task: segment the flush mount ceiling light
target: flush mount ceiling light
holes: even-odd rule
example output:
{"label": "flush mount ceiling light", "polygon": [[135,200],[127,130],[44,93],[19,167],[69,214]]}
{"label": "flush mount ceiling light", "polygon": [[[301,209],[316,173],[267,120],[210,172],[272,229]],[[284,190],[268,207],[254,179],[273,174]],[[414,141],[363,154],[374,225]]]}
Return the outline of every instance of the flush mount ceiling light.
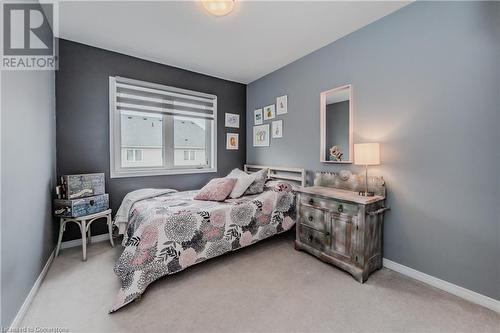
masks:
{"label": "flush mount ceiling light", "polygon": [[202,4],[205,9],[210,13],[215,16],[224,16],[228,14],[233,10],[235,5],[235,1],[233,0],[201,0]]}

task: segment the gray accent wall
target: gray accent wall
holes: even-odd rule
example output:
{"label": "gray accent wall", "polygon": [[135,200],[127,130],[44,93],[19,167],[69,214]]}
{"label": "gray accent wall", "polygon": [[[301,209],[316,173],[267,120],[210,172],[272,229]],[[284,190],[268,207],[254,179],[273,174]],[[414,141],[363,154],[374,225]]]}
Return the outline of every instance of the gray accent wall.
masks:
{"label": "gray accent wall", "polygon": [[[247,90],[247,163],[303,167],[310,171],[334,171],[346,168],[356,171],[362,170],[354,165],[342,166],[325,165],[319,162],[320,92],[347,84],[354,85],[354,142],[381,142],[381,166],[370,168],[370,173],[383,176],[387,182],[388,196],[387,204],[393,209],[387,214],[384,235],[384,257],[393,261],[496,299],[500,299],[500,192],[500,130],[500,2],[415,2],[248,85]],[[252,147],[253,110],[275,102],[275,97],[288,94],[288,114],[276,118],[284,120],[284,138],[271,140],[270,148]]]}
{"label": "gray accent wall", "polygon": [[1,290],[1,327],[8,328],[16,315],[46,263],[54,247],[54,222],[51,215],[52,192],[55,182],[55,159],[56,155],[55,136],[55,76],[53,71],[1,71],[1,78]]}
{"label": "gray accent wall", "polygon": [[[180,190],[198,189],[205,185],[209,179],[227,174],[234,168],[242,167],[246,159],[246,129],[245,124],[246,102],[246,85],[197,73],[70,41],[62,39],[59,42],[59,69],[56,74],[57,114],[57,176],[65,174],[104,172],[106,176],[106,190],[110,195],[110,204],[115,212],[127,192],[146,187],[163,188],[172,188]],[[119,178],[110,179],[109,142],[109,76],[119,76],[172,86],[217,95],[218,99],[217,148],[217,173]],[[224,124],[224,113],[235,113],[240,115],[240,129],[225,129]],[[240,150],[226,150],[226,136],[227,132],[239,132]],[[80,238],[80,233],[76,226],[70,225],[62,241]],[[107,233],[105,222],[96,222],[92,229],[94,234]]]}

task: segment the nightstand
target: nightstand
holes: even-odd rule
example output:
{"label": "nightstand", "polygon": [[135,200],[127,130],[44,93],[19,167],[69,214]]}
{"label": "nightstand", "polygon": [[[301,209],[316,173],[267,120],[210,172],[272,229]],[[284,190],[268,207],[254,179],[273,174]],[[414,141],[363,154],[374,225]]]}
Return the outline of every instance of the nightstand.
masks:
{"label": "nightstand", "polygon": [[92,223],[97,220],[102,218],[106,218],[108,227],[110,243],[113,248],[114,244],[112,236],[112,221],[111,214],[113,210],[109,209],[104,211],[89,215],[78,217],[60,217],[60,225],[58,241],[55,254],[57,258],[60,248],[63,234],[65,230],[66,223],[71,222],[78,224],[82,237],[82,260],[86,262],[86,252],[87,240],[90,244],[91,240],[91,231],[90,227]]}
{"label": "nightstand", "polygon": [[[315,180],[316,186],[300,188],[298,198],[298,218],[296,226],[296,238],[295,245],[296,249],[306,251],[323,261],[334,265],[348,272],[358,281],[364,283],[372,272],[382,267],[382,248],[383,220],[385,211],[389,209],[385,207],[385,188],[375,188],[374,192],[380,194],[370,197],[359,196],[357,191],[353,191],[346,189],[355,187],[362,182],[345,180],[344,182],[335,179],[336,175],[331,173],[331,179],[324,184]],[[384,186],[383,180],[378,179],[372,184]],[[321,178],[325,180],[325,174],[321,173]],[[336,188],[335,185],[345,188]]]}

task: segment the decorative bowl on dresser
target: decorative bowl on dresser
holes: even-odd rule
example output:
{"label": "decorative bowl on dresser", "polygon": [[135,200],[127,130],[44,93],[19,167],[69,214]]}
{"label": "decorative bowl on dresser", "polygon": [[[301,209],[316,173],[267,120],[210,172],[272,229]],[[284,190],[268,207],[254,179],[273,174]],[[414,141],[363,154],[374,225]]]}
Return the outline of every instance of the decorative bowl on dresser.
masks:
{"label": "decorative bowl on dresser", "polygon": [[358,191],[364,189],[365,175],[355,175],[348,171],[342,171],[338,174],[334,173],[316,173],[313,187],[301,187],[298,191],[298,218],[296,226],[296,234],[295,249],[303,250],[317,257],[323,261],[334,265],[348,272],[361,283],[365,282],[372,272],[382,267],[383,220],[385,211],[389,209],[385,207],[385,183],[382,177],[368,177],[369,190],[375,193],[374,197],[366,197],[358,195]]}

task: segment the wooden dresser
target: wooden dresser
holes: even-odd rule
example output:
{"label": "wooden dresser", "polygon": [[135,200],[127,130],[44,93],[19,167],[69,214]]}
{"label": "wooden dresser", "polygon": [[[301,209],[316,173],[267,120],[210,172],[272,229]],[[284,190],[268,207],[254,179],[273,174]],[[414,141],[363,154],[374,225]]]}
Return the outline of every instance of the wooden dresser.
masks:
{"label": "wooden dresser", "polygon": [[383,222],[384,214],[387,209],[384,205],[385,201],[385,183],[381,177],[369,177],[369,190],[376,194],[371,197],[365,197],[358,195],[364,184],[364,175],[355,175],[343,170],[340,174],[330,173],[316,173],[315,186],[309,187],[301,187],[298,192],[298,220],[296,226],[296,234],[295,249],[303,250],[317,257],[321,260],[334,265],[348,272],[361,283],[365,282],[372,272],[382,267],[382,246]]}

